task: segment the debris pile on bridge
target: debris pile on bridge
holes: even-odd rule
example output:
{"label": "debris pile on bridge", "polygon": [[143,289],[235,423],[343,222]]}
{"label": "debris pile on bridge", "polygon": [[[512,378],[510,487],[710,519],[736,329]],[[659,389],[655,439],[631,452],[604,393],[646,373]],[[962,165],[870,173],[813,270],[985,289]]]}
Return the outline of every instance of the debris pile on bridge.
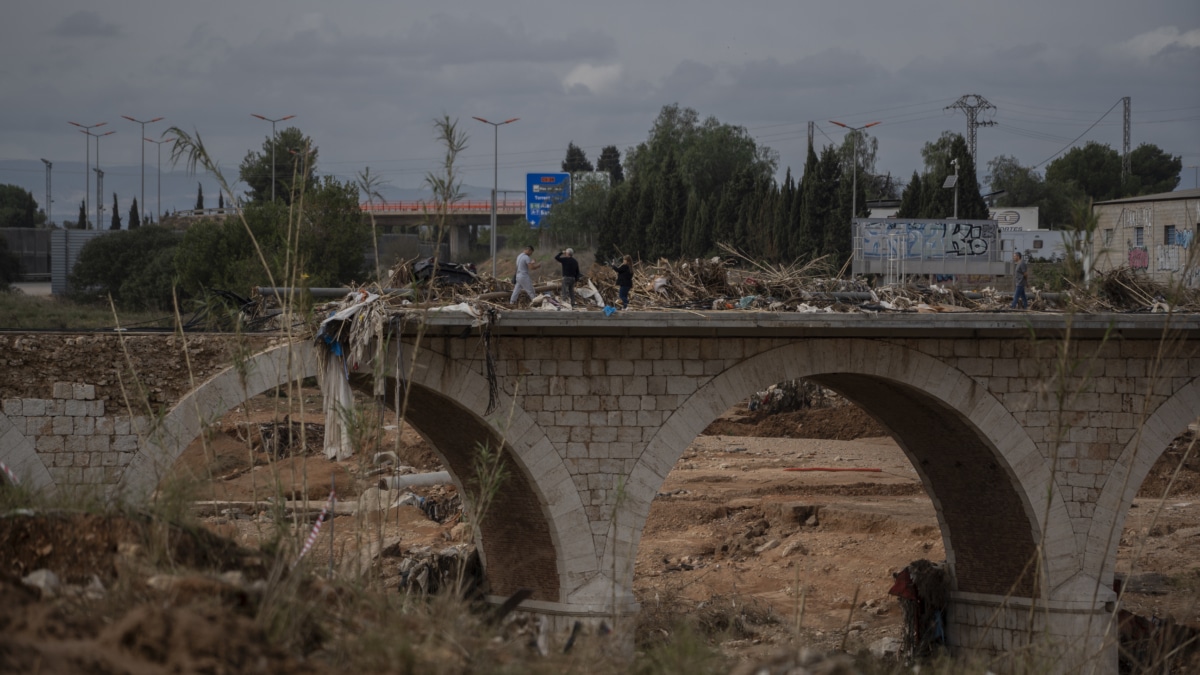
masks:
{"label": "debris pile on bridge", "polygon": [[[637,311],[701,311],[726,310],[817,313],[880,312],[989,312],[1010,310],[1011,290],[988,287],[978,291],[963,291],[950,284],[921,284],[925,277],[912,277],[907,284],[880,285],[862,277],[846,277],[846,269],[835,270],[826,258],[785,264],[759,262],[728,246],[721,246],[724,255],[686,260],[660,260],[635,264],[629,309]],[[442,275],[421,274],[416,268],[430,269],[429,260],[401,261],[389,271],[388,285],[395,292],[383,294],[383,302],[389,309],[416,309],[466,305],[477,316],[515,308],[508,303],[513,287],[512,279],[498,279],[485,272],[458,266]],[[1147,280],[1126,268],[1096,275],[1095,292],[1067,283],[1068,291],[1051,292],[1035,287],[1028,289],[1030,311],[1131,312],[1200,311],[1200,290],[1170,288]],[[538,297],[531,303],[523,298],[519,307],[539,311],[599,311],[617,303],[616,273],[609,264],[594,263],[576,287],[583,300],[572,307],[559,300],[560,280],[551,279],[535,286]]]}

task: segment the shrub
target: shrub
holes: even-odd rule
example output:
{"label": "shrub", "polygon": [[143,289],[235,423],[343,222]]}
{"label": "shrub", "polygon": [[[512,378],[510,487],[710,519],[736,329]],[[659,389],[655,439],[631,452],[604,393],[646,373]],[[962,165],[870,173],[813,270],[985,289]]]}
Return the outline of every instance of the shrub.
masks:
{"label": "shrub", "polygon": [[93,239],[84,246],[71,274],[72,293],[75,299],[85,302],[100,300],[110,296],[119,309],[138,310],[168,310],[172,308],[172,295],[175,274],[173,265],[169,263],[179,242],[179,234],[159,226],[148,226],[132,230],[115,232]]}

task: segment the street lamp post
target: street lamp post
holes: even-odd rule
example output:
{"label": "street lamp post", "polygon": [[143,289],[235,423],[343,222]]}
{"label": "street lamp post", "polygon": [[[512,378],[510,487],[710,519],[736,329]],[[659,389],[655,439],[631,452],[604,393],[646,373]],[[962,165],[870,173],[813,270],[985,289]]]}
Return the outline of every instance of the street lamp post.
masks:
{"label": "street lamp post", "polygon": [[1194,171],[1194,189],[1200,188],[1200,165],[1191,165],[1186,168],[1192,168]]}
{"label": "street lamp post", "polygon": [[490,248],[492,263],[492,278],[496,278],[497,236],[496,232],[497,224],[497,202],[498,180],[498,127],[520,120],[517,118],[513,118],[500,122],[492,122],[479,116],[473,116],[474,119],[493,126],[494,130],[494,175],[493,188],[491,196]]}
{"label": "street lamp post", "polygon": [[47,224],[49,229],[53,229],[53,223],[51,213],[52,194],[51,183],[51,176],[52,162],[43,158],[40,160],[44,163],[46,170],[46,187],[45,208]]}
{"label": "street lamp post", "polygon": [[[144,141],[141,145],[141,202],[140,207],[144,212],[145,206],[145,169],[144,146]],[[126,115],[122,115],[123,118],[141,125],[141,131],[143,139],[145,138],[145,125],[154,122],[160,121],[165,118],[160,116],[146,121],[142,121]]]}
{"label": "street lamp post", "polygon": [[159,140],[156,140],[148,137],[144,137],[144,141],[148,141],[154,143],[158,146],[157,161],[157,178],[156,182],[157,194],[157,210],[156,217],[161,220],[161,144],[174,141],[175,137],[170,137]]}
{"label": "street lamp post", "polygon": [[[86,229],[86,219],[89,208],[90,176],[90,140],[85,139],[85,148],[86,152],[85,157],[85,198],[84,223],[77,224],[82,229]],[[81,132],[89,136],[93,135],[90,130],[107,124],[105,121],[94,125],[84,125],[70,121],[69,124],[79,127]]]}
{"label": "street lamp post", "polygon": [[272,164],[271,168],[272,174],[271,194],[272,204],[275,200],[275,165],[276,123],[294,118],[296,115],[289,115],[276,119],[271,119],[259,114],[252,114],[252,116],[262,120],[270,122],[272,126],[272,135],[271,139],[272,151]]}
{"label": "street lamp post", "polygon": [[92,134],[96,139],[96,146],[97,150],[96,157],[96,169],[98,177],[97,190],[96,230],[104,229],[101,220],[101,216],[104,210],[104,206],[102,182],[103,173],[100,169],[100,158],[99,154],[100,138],[117,133],[114,131],[109,131],[102,134]]}
{"label": "street lamp post", "polygon": [[[857,216],[856,202],[857,192],[856,182],[857,164],[857,133],[852,138],[852,213],[851,218],[852,222]],[[858,132],[877,125],[881,123],[880,121],[873,122],[859,127],[853,127],[840,122],[830,120],[831,123],[854,132]]]}
{"label": "street lamp post", "polygon": [[104,171],[97,166],[93,168],[97,176],[97,198],[96,221],[96,229],[101,230],[105,229],[103,225],[102,216],[104,210],[103,201],[103,183]]}

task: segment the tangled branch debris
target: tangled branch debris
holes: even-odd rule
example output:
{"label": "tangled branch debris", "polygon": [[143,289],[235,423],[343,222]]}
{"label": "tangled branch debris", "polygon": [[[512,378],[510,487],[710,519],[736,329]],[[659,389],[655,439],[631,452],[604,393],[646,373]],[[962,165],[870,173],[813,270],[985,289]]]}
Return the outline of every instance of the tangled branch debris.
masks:
{"label": "tangled branch debris", "polygon": [[[967,293],[951,285],[928,283],[926,277],[915,277],[903,285],[879,286],[862,277],[843,278],[827,258],[788,264],[764,263],[722,244],[722,256],[684,260],[661,259],[635,265],[630,305],[631,311],[722,310],[823,313],[828,312],[990,312],[1008,310],[1012,292],[1007,288],[987,288]],[[1094,291],[1068,284],[1070,290],[1051,294],[1035,287],[1029,291],[1031,311],[1113,312],[1200,312],[1200,290],[1171,288],[1145,279],[1126,267],[1097,275]],[[496,279],[485,273],[458,276],[452,283],[413,274],[414,260],[400,262],[389,272],[389,286],[407,289],[403,295],[384,295],[383,300],[388,308],[420,309],[465,304],[480,313],[513,309],[507,302],[513,287],[511,279]],[[603,301],[576,303],[575,311],[597,311],[617,300],[616,274],[609,266],[597,263],[588,270],[579,287],[595,286]],[[553,280],[534,287],[540,298],[525,308],[543,311],[568,311],[572,309],[558,300],[559,280]]]}

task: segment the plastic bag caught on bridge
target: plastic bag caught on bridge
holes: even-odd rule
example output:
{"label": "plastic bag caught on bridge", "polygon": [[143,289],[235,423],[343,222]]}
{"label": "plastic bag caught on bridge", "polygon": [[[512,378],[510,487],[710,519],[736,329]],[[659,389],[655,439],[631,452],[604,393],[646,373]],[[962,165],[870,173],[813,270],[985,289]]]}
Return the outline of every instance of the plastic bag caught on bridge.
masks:
{"label": "plastic bag caught on bridge", "polygon": [[325,436],[324,453],[327,459],[338,461],[349,458],[353,453],[353,449],[348,431],[345,427],[345,415],[354,407],[353,396],[346,372],[345,357],[340,354],[330,353],[318,370],[318,380],[323,393],[325,418]]}
{"label": "plastic bag caught on bridge", "polygon": [[[349,358],[353,355],[360,359],[366,347],[367,339],[362,330],[354,330],[355,325],[380,299],[379,295],[361,290],[347,295],[348,306],[341,307],[322,322],[315,338],[318,360],[318,381],[323,395],[325,416],[325,457],[337,461],[349,458],[354,452],[346,425],[346,414],[353,409],[353,396],[349,382]],[[373,325],[372,330],[379,328]]]}

